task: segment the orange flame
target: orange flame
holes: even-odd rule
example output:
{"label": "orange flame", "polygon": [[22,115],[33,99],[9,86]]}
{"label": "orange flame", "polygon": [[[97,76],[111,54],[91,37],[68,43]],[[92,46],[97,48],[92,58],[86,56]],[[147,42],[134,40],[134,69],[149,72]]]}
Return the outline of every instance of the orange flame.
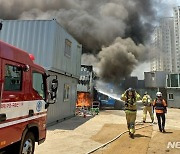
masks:
{"label": "orange flame", "polygon": [[78,92],[77,97],[77,101],[76,106],[81,107],[85,106],[86,107],[90,107],[92,103],[92,98],[90,94],[91,93],[82,92]]}

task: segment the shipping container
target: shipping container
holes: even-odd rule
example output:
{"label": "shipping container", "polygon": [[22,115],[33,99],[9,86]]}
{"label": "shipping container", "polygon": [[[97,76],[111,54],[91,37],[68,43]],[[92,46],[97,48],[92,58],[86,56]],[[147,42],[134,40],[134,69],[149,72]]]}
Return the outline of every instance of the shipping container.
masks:
{"label": "shipping container", "polygon": [[[55,123],[71,117],[74,116],[76,107],[77,93],[77,84],[78,80],[75,78],[70,77],[59,73],[58,72],[48,71],[48,74],[52,75],[56,75],[59,82],[58,84],[57,99],[56,103],[52,105],[49,106],[48,110],[48,114],[47,119],[48,125],[51,125]],[[51,79],[52,78],[49,78],[49,82]]]}
{"label": "shipping container", "polygon": [[58,96],[56,104],[50,106],[48,110],[48,123],[49,125],[55,122],[61,121],[63,119],[73,116],[75,113],[75,108],[77,96],[77,83],[79,79],[80,75],[81,61],[82,47],[56,20],[4,20],[0,21],[2,24],[2,28],[0,31],[0,39],[6,42],[24,50],[34,55],[36,63],[44,67],[48,72],[48,73],[57,75],[59,81],[58,92]]}
{"label": "shipping container", "polygon": [[57,72],[78,78],[79,78],[80,74],[81,60],[81,54],[82,48],[80,44],[69,34],[65,30],[56,20],[1,20],[2,28],[0,31],[0,39],[6,42],[33,54],[35,57],[35,62],[38,64],[51,70],[55,70]]}
{"label": "shipping container", "polygon": [[94,98],[94,78],[93,80],[94,75],[93,70],[93,66],[89,65],[81,65],[81,69],[80,76],[77,87],[77,92],[78,90],[77,97],[78,97],[76,105],[78,107],[87,106],[85,107],[90,107],[92,105]]}
{"label": "shipping container", "polygon": [[180,108],[180,100],[179,102],[180,98],[180,74],[174,73],[170,73],[172,74],[167,74],[166,79],[166,84],[167,94],[167,98],[168,106],[171,107],[176,108]]}
{"label": "shipping container", "polygon": [[145,87],[148,88],[165,88],[166,86],[166,72],[161,71],[157,71],[155,72],[144,72],[145,80]]}
{"label": "shipping container", "polygon": [[82,92],[88,92],[92,94],[93,90],[94,83],[93,78],[94,76],[93,71],[93,67],[90,65],[81,65],[80,79],[79,80],[77,87],[77,91]]}
{"label": "shipping container", "polygon": [[127,89],[130,87],[136,89],[138,88],[138,78],[135,76],[132,76],[125,78],[124,84],[124,88]]}
{"label": "shipping container", "polygon": [[176,108],[180,108],[180,86],[178,89],[174,89],[173,87],[173,89],[169,88],[167,90],[167,99],[168,107]]}
{"label": "shipping container", "polygon": [[172,74],[168,74],[166,77],[166,87],[169,88],[180,88],[180,74],[170,73]]}

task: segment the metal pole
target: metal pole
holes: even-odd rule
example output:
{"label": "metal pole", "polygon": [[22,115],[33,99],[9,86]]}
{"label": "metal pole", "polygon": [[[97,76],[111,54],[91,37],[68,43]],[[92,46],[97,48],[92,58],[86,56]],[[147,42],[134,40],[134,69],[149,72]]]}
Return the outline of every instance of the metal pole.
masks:
{"label": "metal pole", "polygon": [[159,86],[157,89],[158,93],[159,91]]}

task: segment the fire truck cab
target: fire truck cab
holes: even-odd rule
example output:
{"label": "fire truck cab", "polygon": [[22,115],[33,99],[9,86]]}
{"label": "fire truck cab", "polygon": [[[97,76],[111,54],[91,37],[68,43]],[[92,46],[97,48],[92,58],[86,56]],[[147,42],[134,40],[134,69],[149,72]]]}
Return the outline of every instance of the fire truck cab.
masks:
{"label": "fire truck cab", "polygon": [[[48,97],[48,90],[46,81],[48,76],[46,74],[44,68],[38,65],[33,62],[33,56],[24,51],[6,43],[0,40],[0,152],[11,153],[26,153],[30,154],[34,152],[35,142],[41,143],[45,140],[46,134],[46,121],[47,117]],[[58,82],[57,79],[53,79],[52,88],[51,98],[55,101],[56,97],[57,86]]]}

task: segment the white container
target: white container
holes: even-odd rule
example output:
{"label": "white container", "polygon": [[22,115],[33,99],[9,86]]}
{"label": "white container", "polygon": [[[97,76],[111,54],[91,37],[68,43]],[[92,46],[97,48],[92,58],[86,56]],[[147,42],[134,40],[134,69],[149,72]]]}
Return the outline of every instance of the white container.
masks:
{"label": "white container", "polygon": [[[68,33],[64,29],[56,20],[2,20],[1,22],[3,25],[0,31],[0,39],[6,42],[33,54],[35,57],[35,62],[40,65],[51,70],[72,76],[79,79],[80,74],[81,54],[82,50],[82,46]],[[65,49],[65,42],[69,42],[71,47],[70,48],[70,53],[66,54]]]}

